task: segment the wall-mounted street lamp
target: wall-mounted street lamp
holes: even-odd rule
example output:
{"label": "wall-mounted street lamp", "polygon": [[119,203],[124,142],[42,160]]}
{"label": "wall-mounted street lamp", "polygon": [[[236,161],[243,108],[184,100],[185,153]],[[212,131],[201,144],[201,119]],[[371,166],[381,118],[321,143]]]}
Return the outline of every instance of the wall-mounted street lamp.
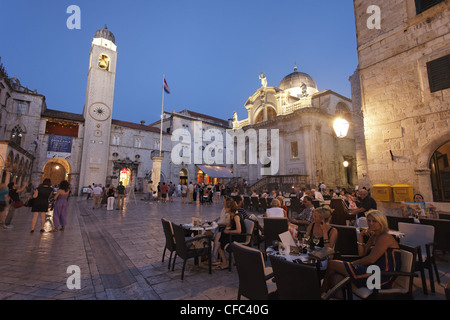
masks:
{"label": "wall-mounted street lamp", "polygon": [[349,162],[348,161],[344,161],[343,164],[344,167],[347,168],[349,167]]}
{"label": "wall-mounted street lamp", "polygon": [[348,131],[349,131],[350,123],[348,119],[350,119],[349,115],[353,118],[355,116],[364,119],[362,112],[357,113],[348,111],[346,112],[340,112],[336,114],[337,116],[333,124],[333,128],[338,138],[343,138],[347,137]]}
{"label": "wall-mounted street lamp", "polygon": [[344,138],[347,136],[350,124],[346,119],[339,117],[334,121],[333,128],[338,138]]}

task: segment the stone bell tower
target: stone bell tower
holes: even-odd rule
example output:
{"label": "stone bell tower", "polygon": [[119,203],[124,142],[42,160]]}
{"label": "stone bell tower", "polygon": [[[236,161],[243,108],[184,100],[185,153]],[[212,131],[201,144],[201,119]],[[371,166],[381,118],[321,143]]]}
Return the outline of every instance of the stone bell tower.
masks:
{"label": "stone bell tower", "polygon": [[80,186],[85,186],[97,183],[105,185],[108,165],[110,136],[116,72],[117,54],[114,35],[106,27],[97,31],[92,42],[88,74],[86,97],[83,114],[85,120],[83,149],[80,173]]}

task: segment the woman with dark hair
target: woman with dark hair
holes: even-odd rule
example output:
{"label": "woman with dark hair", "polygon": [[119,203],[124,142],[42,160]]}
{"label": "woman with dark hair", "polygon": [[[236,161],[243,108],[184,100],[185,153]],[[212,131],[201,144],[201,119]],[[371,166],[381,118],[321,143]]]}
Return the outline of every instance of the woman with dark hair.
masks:
{"label": "woman with dark hair", "polygon": [[12,228],[11,222],[12,222],[16,208],[20,208],[20,206],[14,206],[14,202],[20,203],[18,202],[22,201],[20,199],[20,193],[21,193],[25,190],[26,186],[25,184],[21,189],[17,190],[17,186],[15,183],[11,182],[8,185],[9,192],[8,195],[10,199],[9,204],[8,212],[4,223],[4,229],[8,229]]}
{"label": "woman with dark hair", "polygon": [[66,225],[67,220],[68,202],[70,191],[69,185],[68,181],[65,180],[60,183],[59,188],[54,198],[55,202],[53,216],[54,229],[52,231],[57,233],[59,227],[62,232]]}
{"label": "woman with dark hair", "polygon": [[229,268],[227,259],[225,255],[225,249],[226,245],[230,243],[230,234],[234,234],[235,236],[232,241],[243,241],[246,236],[244,235],[238,236],[246,233],[246,228],[243,217],[238,211],[238,207],[236,203],[232,198],[227,198],[225,204],[225,212],[230,215],[230,224],[222,232],[219,240],[220,244],[219,253],[222,263],[216,267],[216,270],[225,270]]}
{"label": "woman with dark hair", "polygon": [[30,233],[33,233],[39,214],[41,221],[41,228],[40,232],[45,232],[45,223],[46,213],[48,212],[49,204],[49,199],[53,192],[53,188],[51,187],[51,183],[50,179],[45,179],[41,185],[34,191],[33,198],[33,204],[31,210],[33,214],[32,220],[32,224]]}

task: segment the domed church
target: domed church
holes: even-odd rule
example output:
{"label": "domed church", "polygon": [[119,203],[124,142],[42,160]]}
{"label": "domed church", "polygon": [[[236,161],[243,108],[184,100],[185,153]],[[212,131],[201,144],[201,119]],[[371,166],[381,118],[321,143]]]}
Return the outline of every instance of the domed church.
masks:
{"label": "domed church", "polygon": [[[257,165],[250,163],[249,147],[253,151],[249,138],[245,145],[245,158],[234,166],[234,174],[245,179],[256,188],[272,183],[285,186],[290,185],[300,187],[316,187],[322,182],[331,188],[338,187],[352,187],[357,184],[355,142],[351,125],[348,135],[343,139],[337,137],[332,125],[339,114],[351,121],[352,115],[352,101],[345,97],[331,90],[319,90],[315,80],[309,74],[302,72],[295,66],[294,71],[283,78],[277,87],[268,85],[268,80],[264,74],[260,73],[261,86],[253,95],[248,98],[244,105],[248,113],[248,118],[239,120],[235,111],[232,124],[236,133],[239,129],[248,137],[253,130],[260,138],[258,144],[259,154]],[[270,151],[266,160],[259,153],[266,150],[261,150],[261,132],[267,132],[267,147]],[[275,164],[277,166],[268,170],[264,170]],[[270,137],[276,137],[273,141]]]}

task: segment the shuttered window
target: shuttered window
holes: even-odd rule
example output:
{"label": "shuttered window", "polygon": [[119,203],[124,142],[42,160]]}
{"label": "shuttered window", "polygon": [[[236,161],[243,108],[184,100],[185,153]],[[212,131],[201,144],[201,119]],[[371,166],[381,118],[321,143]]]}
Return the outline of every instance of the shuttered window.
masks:
{"label": "shuttered window", "polygon": [[427,67],[430,89],[431,92],[434,92],[450,88],[450,55],[448,55],[432,61],[427,63]]}
{"label": "shuttered window", "polygon": [[415,0],[416,6],[416,10],[417,14],[419,14],[438,4],[439,3],[445,1],[443,0]]}

